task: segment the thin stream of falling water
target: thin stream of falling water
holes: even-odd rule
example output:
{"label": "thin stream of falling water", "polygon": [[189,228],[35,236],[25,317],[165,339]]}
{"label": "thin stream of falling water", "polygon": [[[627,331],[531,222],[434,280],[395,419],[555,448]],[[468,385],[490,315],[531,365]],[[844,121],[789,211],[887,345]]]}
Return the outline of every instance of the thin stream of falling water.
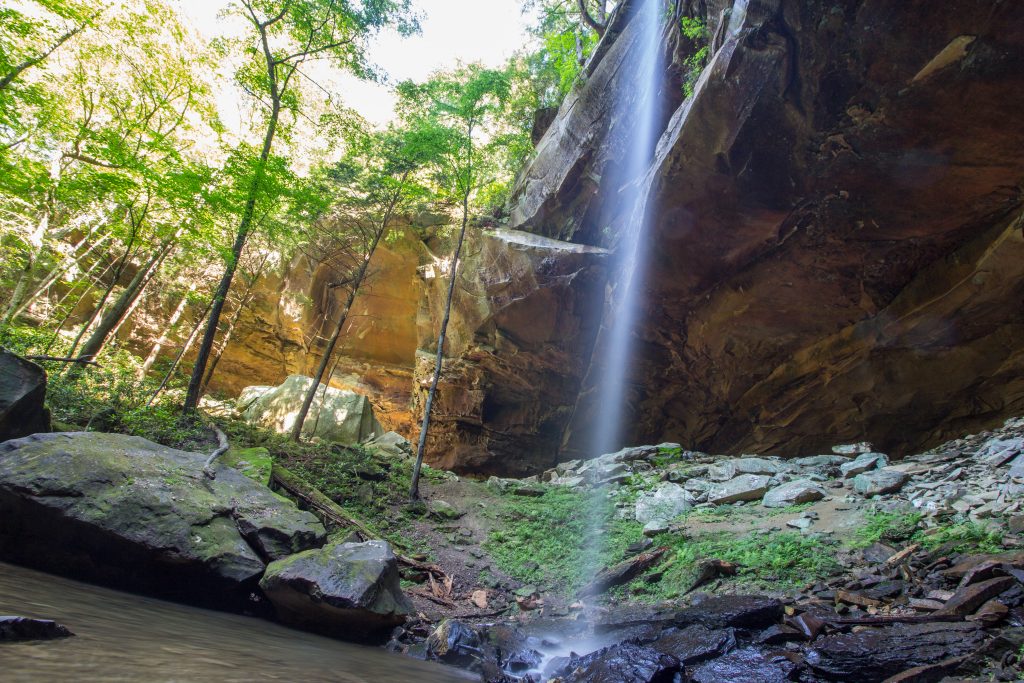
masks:
{"label": "thin stream of falling water", "polygon": [[[621,120],[633,120],[634,124],[623,147],[624,155],[619,165],[611,169],[622,185],[617,199],[622,209],[618,215],[628,216],[628,222],[616,227],[621,237],[616,248],[613,270],[619,278],[606,308],[607,319],[599,342],[602,355],[596,360],[604,370],[597,388],[599,398],[588,456],[595,457],[618,450],[622,444],[628,376],[634,350],[634,333],[642,303],[649,249],[645,237],[649,215],[643,195],[645,177],[652,160],[659,135],[658,125],[660,118],[658,90],[661,81],[663,53],[660,38],[666,17],[663,0],[637,0],[640,5],[632,21],[639,23],[639,38],[637,54],[631,64],[631,76],[637,91],[636,99],[620,98],[615,115]],[[584,554],[586,574],[593,576],[600,568],[601,533],[607,504],[602,490],[598,489],[591,495],[589,531]]]}

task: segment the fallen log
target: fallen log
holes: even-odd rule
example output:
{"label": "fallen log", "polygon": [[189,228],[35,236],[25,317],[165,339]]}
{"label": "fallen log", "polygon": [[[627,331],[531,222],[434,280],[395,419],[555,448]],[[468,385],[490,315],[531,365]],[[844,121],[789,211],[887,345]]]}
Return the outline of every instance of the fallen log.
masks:
{"label": "fallen log", "polygon": [[[362,523],[348,516],[340,506],[320,491],[286,468],[275,463],[272,469],[271,480],[292,495],[306,503],[312,510],[322,516],[325,520],[340,526],[354,529],[367,540],[381,537]],[[445,585],[450,585],[452,580],[439,566],[418,561],[396,552],[396,557],[399,563],[414,569],[425,572],[440,579]]]}
{"label": "fallen log", "polygon": [[86,364],[101,367],[100,364],[93,360],[83,357],[67,358],[69,357],[56,357],[44,355],[29,355],[24,357],[25,359],[35,361],[41,361],[67,363]]}
{"label": "fallen log", "polygon": [[643,553],[599,572],[595,578],[579,592],[580,597],[599,595],[612,588],[629,582],[650,568],[657,564],[668,550],[668,547],[660,547],[648,553]]}
{"label": "fallen log", "polygon": [[303,501],[327,520],[340,526],[353,528],[367,538],[371,539],[380,536],[358,521],[348,516],[340,506],[317,489],[286,468],[275,463],[272,468],[271,479],[288,492]]}

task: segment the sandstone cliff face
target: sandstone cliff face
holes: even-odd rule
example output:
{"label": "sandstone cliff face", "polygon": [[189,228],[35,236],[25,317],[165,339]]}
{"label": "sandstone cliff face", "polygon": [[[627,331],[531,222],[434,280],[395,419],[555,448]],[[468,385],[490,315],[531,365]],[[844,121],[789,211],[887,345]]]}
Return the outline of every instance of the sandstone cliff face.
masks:
{"label": "sandstone cliff face", "polygon": [[[653,246],[631,394],[633,441],[677,440],[689,447],[725,452],[766,451],[789,455],[811,454],[833,443],[867,438],[883,446],[928,446],[963,430],[987,427],[1024,408],[1024,238],[1021,227],[1024,145],[1024,4],[991,0],[940,3],[902,0],[738,0],[734,3],[687,2],[704,17],[715,38],[713,56],[691,99],[680,101],[681,61],[692,48],[668,30],[664,44],[673,56],[661,98],[671,113],[647,182],[648,240]],[[614,245],[624,220],[602,179],[614,175],[615,150],[626,128],[600,118],[614,97],[630,97],[631,82],[618,73],[634,37],[628,24],[614,31],[582,89],[567,100],[517,187],[514,219],[523,229],[589,244]],[[568,440],[585,430],[589,387]]]}
{"label": "sandstone cliff face", "polygon": [[[527,233],[501,230],[471,233],[464,248],[464,261],[459,267],[455,301],[428,444],[430,463],[461,472],[481,474],[530,474],[556,464],[562,435],[569,423],[599,323],[607,273],[603,249],[561,242]],[[420,416],[434,368],[436,338],[447,292],[448,264],[446,256],[422,269],[426,293],[419,310],[421,351],[417,357],[416,413]],[[450,254],[450,244],[441,244],[437,253]]]}
{"label": "sandstone cliff face", "polygon": [[[470,229],[464,249],[446,348],[446,356],[426,457],[428,464],[471,473],[527,474],[553,465],[579,391],[600,318],[606,279],[604,250],[513,231]],[[355,300],[340,346],[330,385],[368,395],[385,430],[395,430],[410,439],[417,439],[426,390],[432,377],[436,342],[448,286],[455,228],[441,226],[400,229],[378,249],[370,266],[371,277]],[[279,385],[288,375],[313,373],[346,295],[327,286],[333,277],[301,254],[273,268],[256,282],[254,299],[244,312],[211,384],[211,390],[235,397],[248,385]],[[136,317],[132,333],[137,352],[146,353],[170,312],[163,310]]]}

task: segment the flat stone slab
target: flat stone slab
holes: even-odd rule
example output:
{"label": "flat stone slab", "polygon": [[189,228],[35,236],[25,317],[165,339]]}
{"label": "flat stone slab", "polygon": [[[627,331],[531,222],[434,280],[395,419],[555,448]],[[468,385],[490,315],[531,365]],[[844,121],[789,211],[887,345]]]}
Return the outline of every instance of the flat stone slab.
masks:
{"label": "flat stone slab", "polygon": [[805,503],[819,501],[826,497],[826,492],[819,485],[807,480],[798,480],[781,485],[772,489],[766,493],[762,501],[762,505],[771,508],[787,507]]}
{"label": "flat stone slab", "polygon": [[904,670],[968,654],[976,650],[985,639],[984,632],[975,623],[948,623],[900,624],[890,627],[865,629],[861,631],[822,637],[815,641],[814,646],[806,655],[806,661],[815,672],[829,680],[854,681],[869,683],[876,683]]}
{"label": "flat stone slab", "polygon": [[854,477],[853,483],[855,491],[866,497],[893,493],[901,490],[910,478],[906,473],[896,470],[887,468],[862,473]]}
{"label": "flat stone slab", "polygon": [[760,500],[767,493],[770,477],[762,475],[745,474],[726,482],[715,485],[708,490],[708,501],[716,505],[720,505],[743,501],[753,501]]}
{"label": "flat stone slab", "polygon": [[676,624],[681,626],[693,624],[699,624],[711,629],[719,629],[731,627],[749,629],[763,628],[779,622],[783,615],[783,604],[778,600],[761,596],[724,595],[710,598],[677,613],[675,617]]}

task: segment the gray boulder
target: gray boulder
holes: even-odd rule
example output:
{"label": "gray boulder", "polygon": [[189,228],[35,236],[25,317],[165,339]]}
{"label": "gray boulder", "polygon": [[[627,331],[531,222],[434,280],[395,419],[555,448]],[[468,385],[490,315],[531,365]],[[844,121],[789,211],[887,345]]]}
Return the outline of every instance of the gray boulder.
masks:
{"label": "gray boulder", "polygon": [[856,476],[853,481],[855,491],[866,497],[897,492],[906,484],[910,476],[897,470],[886,468],[863,473]]}
{"label": "gray boulder", "polygon": [[841,466],[850,463],[851,459],[848,457],[836,455],[819,455],[807,457],[799,458],[789,462],[791,465],[803,470],[809,470],[827,477],[838,477],[841,473]]}
{"label": "gray boulder", "polygon": [[670,521],[692,507],[692,497],[682,486],[669,482],[665,482],[652,492],[644,492],[639,495],[635,505],[635,519],[640,523],[646,525],[651,522],[660,522],[664,523]]}
{"label": "gray boulder", "polygon": [[888,465],[888,459],[886,455],[879,453],[865,453],[860,455],[852,461],[840,466],[841,473],[844,478],[851,478],[870,470],[880,469]]}
{"label": "gray boulder", "polygon": [[762,475],[746,474],[726,482],[718,484],[710,488],[708,494],[708,501],[717,505],[729,504],[735,502],[760,500],[764,496],[768,489],[770,477]]}
{"label": "gray boulder", "polygon": [[301,511],[234,468],[218,464],[212,481],[203,475],[204,455],[171,449],[134,436],[96,433],[60,433],[37,435],[0,444],[0,556],[47,570],[201,603],[244,603],[265,568],[267,562],[323,544],[325,529],[311,513]]}
{"label": "gray boulder", "polygon": [[304,552],[270,564],[260,584],[282,621],[301,627],[360,640],[402,623],[414,612],[414,607],[401,591],[397,559],[386,541],[370,541],[365,543],[330,544],[321,549]]}
{"label": "gray boulder", "polygon": [[41,367],[5,350],[0,349],[0,442],[50,430],[50,415],[44,405],[46,388],[46,375]]}
{"label": "gray boulder", "polygon": [[727,481],[744,474],[767,475],[772,476],[779,473],[782,468],[781,464],[764,458],[752,457],[743,457],[725,461],[709,468],[707,477],[714,481]]}
{"label": "gray boulder", "polygon": [[[321,387],[316,394],[303,428],[303,434],[308,437],[318,437],[327,441],[348,444],[358,444],[382,434],[383,430],[374,416],[372,406],[368,398],[353,392]],[[251,387],[244,389],[237,404],[246,421],[282,433],[289,433],[294,425],[306,393],[312,384],[312,378],[299,375],[291,375],[278,387]]]}
{"label": "gray boulder", "polygon": [[762,503],[765,507],[774,508],[784,507],[822,500],[827,494],[819,485],[807,480],[797,480],[782,485],[772,489],[765,494]]}
{"label": "gray boulder", "polygon": [[396,432],[392,431],[380,435],[373,438],[364,445],[378,450],[385,454],[400,457],[407,457],[413,454],[411,443],[404,437]]}

